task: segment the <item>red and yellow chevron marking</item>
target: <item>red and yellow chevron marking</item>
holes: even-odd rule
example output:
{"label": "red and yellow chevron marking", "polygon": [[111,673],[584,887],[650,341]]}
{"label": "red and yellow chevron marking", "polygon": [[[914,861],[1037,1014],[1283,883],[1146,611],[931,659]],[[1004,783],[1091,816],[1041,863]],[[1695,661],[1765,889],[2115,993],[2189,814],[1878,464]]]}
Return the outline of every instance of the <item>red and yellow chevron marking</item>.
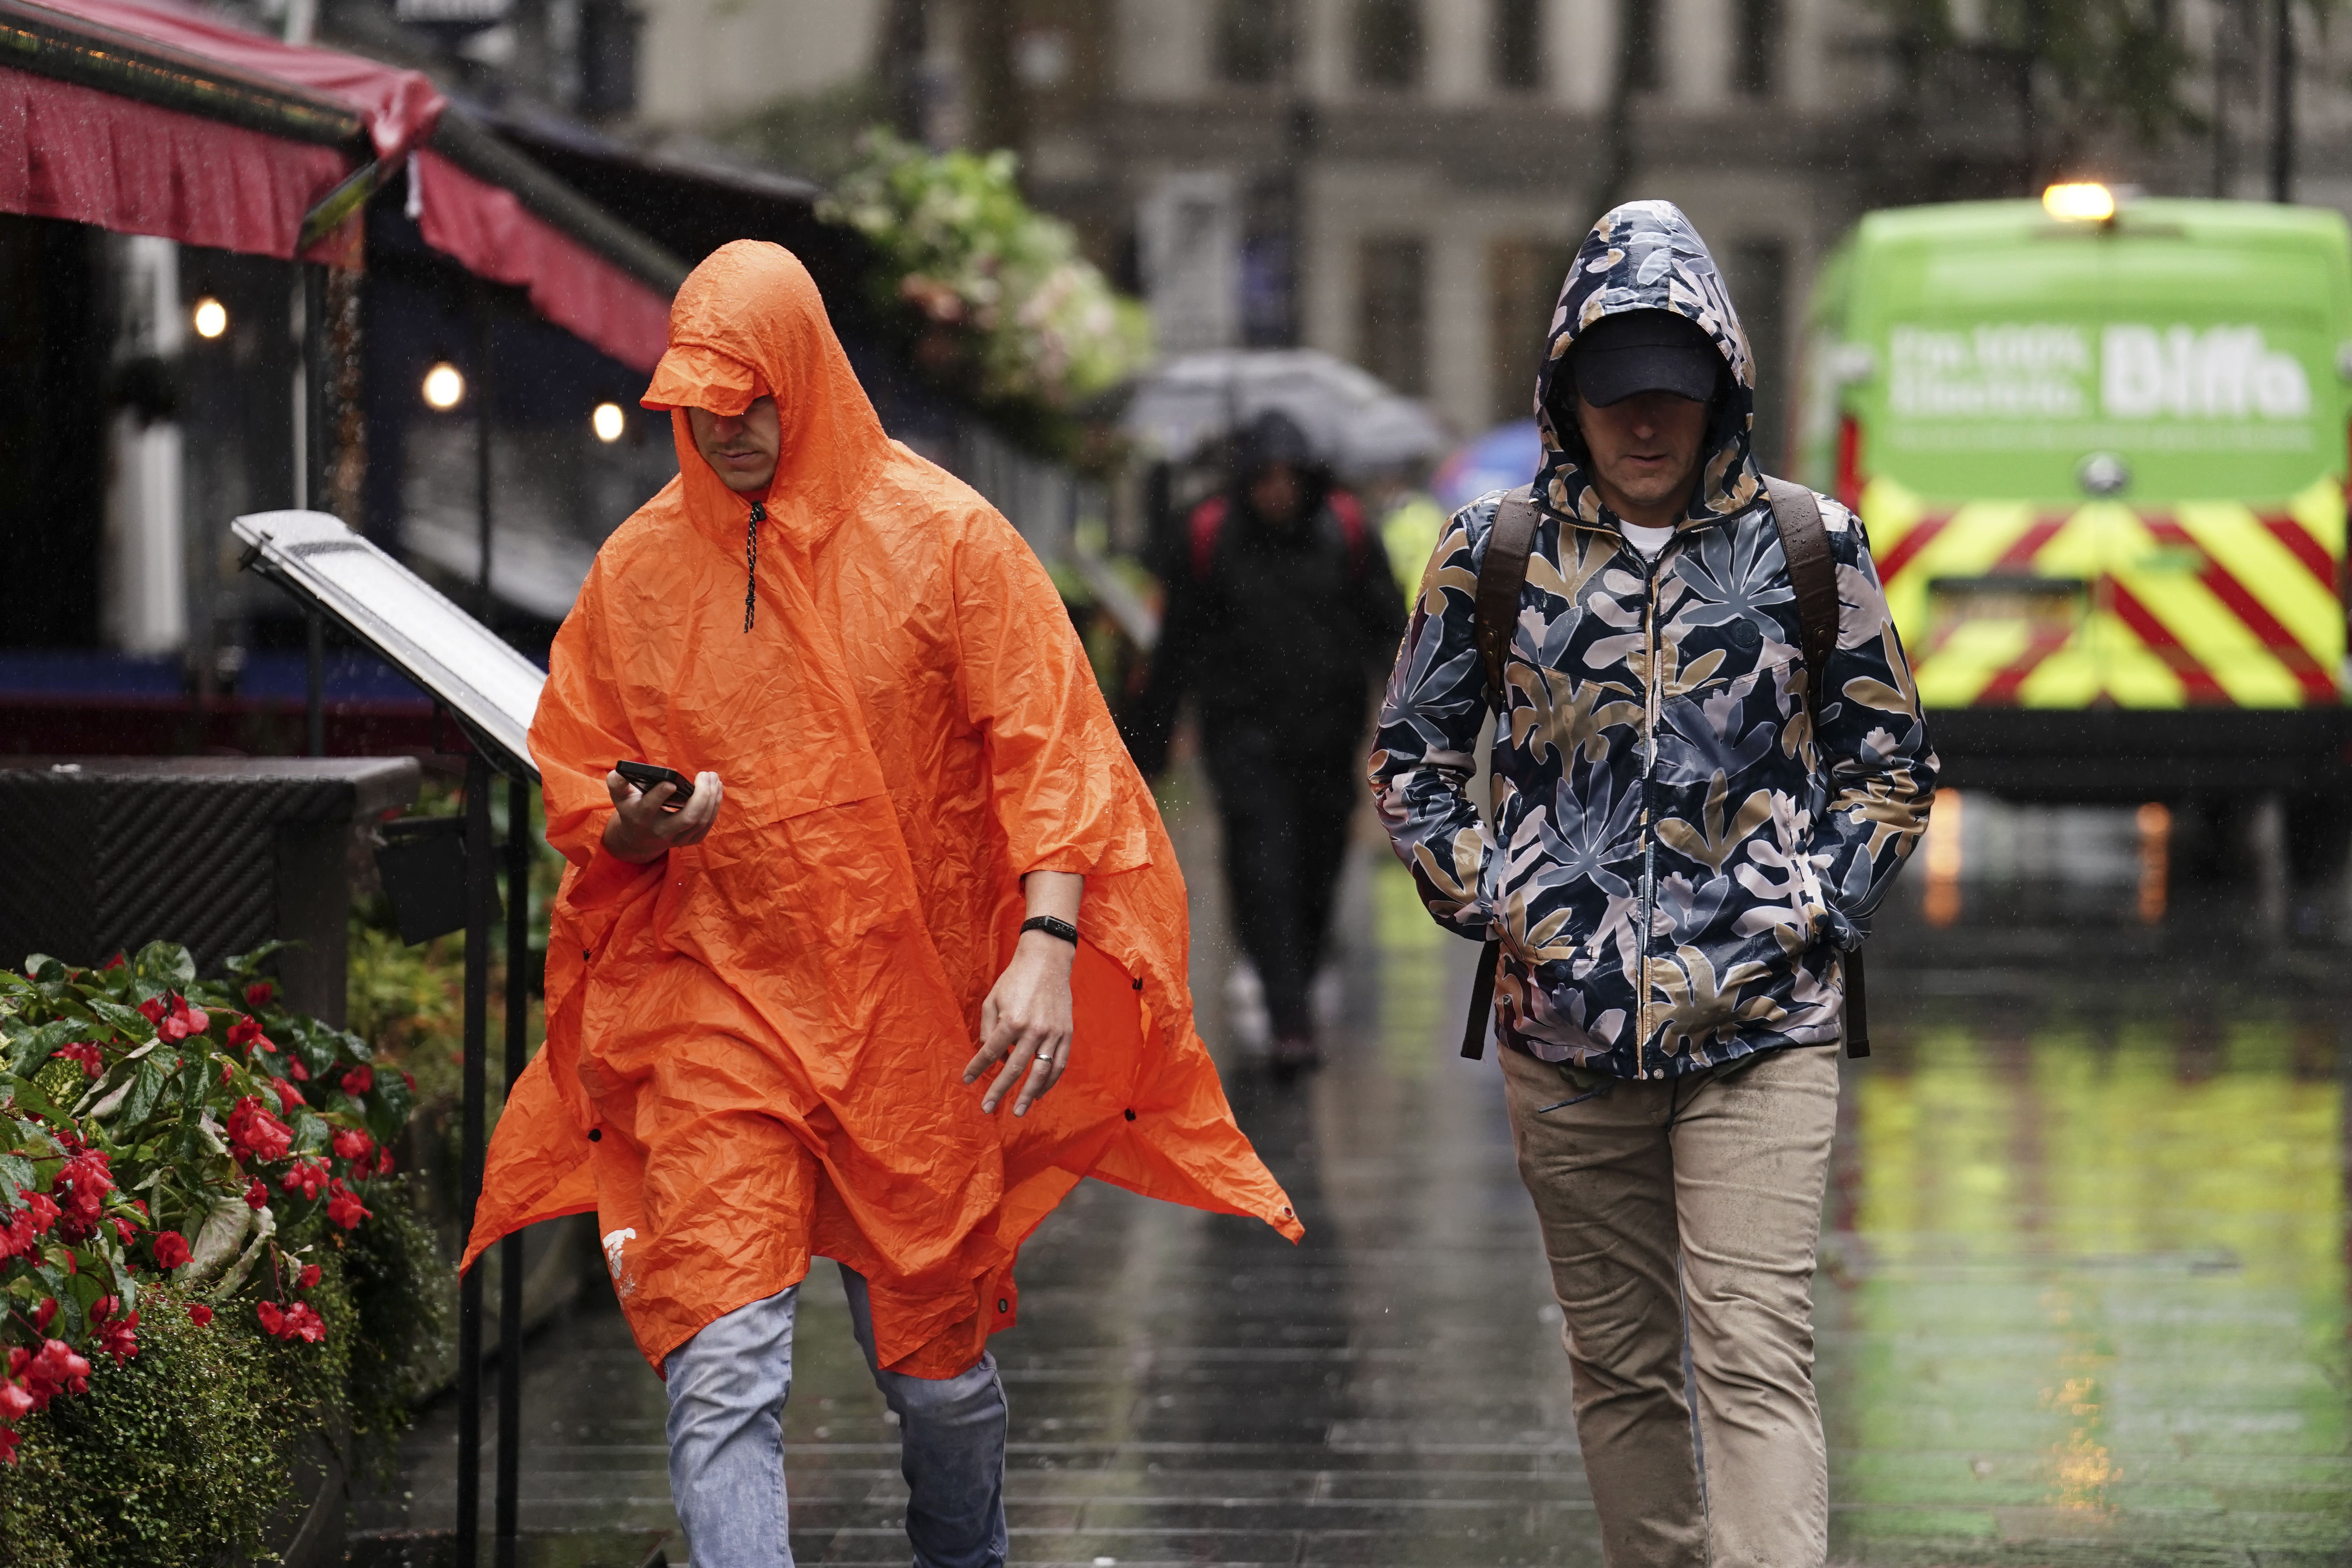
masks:
{"label": "red and yellow chevron marking", "polygon": [[2222,707],[2285,708],[2337,704],[2347,624],[2337,585],[2347,535],[2345,491],[2332,478],[2318,481],[2277,510],[2260,512],[2240,502],[2193,502],[2141,510],[2118,502],[2092,502],[2061,514],[2023,502],[1976,502],[1937,511],[1895,481],[1878,478],[1864,491],[1862,509],[1882,582],[1927,705],[2069,708],[2102,703],[2137,708]]}

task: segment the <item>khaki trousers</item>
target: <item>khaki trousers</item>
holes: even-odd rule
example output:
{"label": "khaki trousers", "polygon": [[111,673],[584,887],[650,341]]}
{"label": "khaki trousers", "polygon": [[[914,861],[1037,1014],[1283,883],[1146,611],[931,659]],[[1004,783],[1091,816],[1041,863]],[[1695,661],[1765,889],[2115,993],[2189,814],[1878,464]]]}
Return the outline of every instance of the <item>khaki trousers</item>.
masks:
{"label": "khaki trousers", "polygon": [[[1822,1568],[1827,1552],[1827,1458],[1812,1375],[1811,1283],[1840,1081],[1835,1047],[1790,1047],[1744,1059],[1717,1072],[1663,1081],[1617,1081],[1587,1097],[1557,1068],[1508,1047],[1501,1051],[1518,1167],[1538,1213],[1570,1362],[1573,1411],[1609,1568]],[[1690,1398],[1698,1409],[1695,1451]]]}

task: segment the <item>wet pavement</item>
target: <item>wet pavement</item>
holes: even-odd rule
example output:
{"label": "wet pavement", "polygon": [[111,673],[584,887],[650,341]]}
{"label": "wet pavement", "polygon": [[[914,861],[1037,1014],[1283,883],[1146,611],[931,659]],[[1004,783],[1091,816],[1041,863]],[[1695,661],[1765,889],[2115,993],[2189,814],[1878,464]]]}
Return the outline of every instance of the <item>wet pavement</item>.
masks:
{"label": "wet pavement", "polygon": [[[2343,925],[2340,903],[2290,893],[2261,835],[2235,883],[2185,887],[2161,813],[2017,810],[1971,797],[1939,817],[1873,943],[1874,1058],[1849,1063],[1817,1294],[1822,1401],[1832,1450],[1832,1560],[1867,1564],[2210,1564],[2297,1568],[2352,1563],[2352,1385],[2347,1359],[2346,950],[2312,936]],[[1514,1173],[1495,1066],[1454,1059],[1473,948],[1430,925],[1384,846],[1360,843],[1343,901],[1344,998],[1329,1030],[1330,1066],[1307,1086],[1282,1091],[1244,1067],[1222,1018],[1228,964],[1207,813],[1182,804],[1171,816],[1195,885],[1196,989],[1241,1121],[1299,1206],[1309,1234],[1295,1249],[1256,1224],[1161,1206],[1089,1183],[1046,1224],[1023,1258],[1023,1326],[995,1342],[1013,1407],[1009,1518],[1019,1564],[1598,1564],[1597,1529],[1567,1406],[1567,1372],[1528,1204]],[[628,1567],[661,1546],[680,1562],[663,1467],[661,1390],[602,1299],[531,1342],[522,1416],[526,1563]],[[796,1554],[803,1564],[905,1564],[895,1435],[855,1349],[829,1264],[805,1292],[796,1386],[786,1415]],[[446,1531],[453,1511],[453,1418],[440,1409],[410,1439],[399,1484],[360,1506],[355,1563],[449,1562],[410,1532]]]}

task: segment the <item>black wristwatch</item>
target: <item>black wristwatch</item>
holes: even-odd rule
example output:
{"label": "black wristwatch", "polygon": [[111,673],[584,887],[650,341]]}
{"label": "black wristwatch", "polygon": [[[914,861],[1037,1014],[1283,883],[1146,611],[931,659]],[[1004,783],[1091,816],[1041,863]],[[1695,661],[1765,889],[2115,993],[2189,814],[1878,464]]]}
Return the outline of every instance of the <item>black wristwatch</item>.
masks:
{"label": "black wristwatch", "polygon": [[1028,918],[1020,928],[1022,932],[1039,931],[1076,946],[1079,940],[1078,931],[1073,924],[1050,915],[1040,915]]}

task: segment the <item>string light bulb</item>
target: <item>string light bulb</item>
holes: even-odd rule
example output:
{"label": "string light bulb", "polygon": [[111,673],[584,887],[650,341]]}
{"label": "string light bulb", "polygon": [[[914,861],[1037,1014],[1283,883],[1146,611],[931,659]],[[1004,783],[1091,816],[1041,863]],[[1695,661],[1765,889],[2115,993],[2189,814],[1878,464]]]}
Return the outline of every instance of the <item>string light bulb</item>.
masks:
{"label": "string light bulb", "polygon": [[224,304],[216,297],[206,295],[195,300],[191,312],[191,326],[198,337],[208,341],[219,339],[226,331],[228,324],[228,313]]}
{"label": "string light bulb", "polygon": [[467,389],[465,378],[454,364],[443,360],[435,363],[427,372],[423,381],[422,395],[426,405],[436,411],[449,411],[464,400]]}
{"label": "string light bulb", "polygon": [[625,412],[616,403],[606,401],[597,405],[592,412],[592,428],[597,439],[604,444],[611,444],[619,440],[625,431],[626,424]]}

